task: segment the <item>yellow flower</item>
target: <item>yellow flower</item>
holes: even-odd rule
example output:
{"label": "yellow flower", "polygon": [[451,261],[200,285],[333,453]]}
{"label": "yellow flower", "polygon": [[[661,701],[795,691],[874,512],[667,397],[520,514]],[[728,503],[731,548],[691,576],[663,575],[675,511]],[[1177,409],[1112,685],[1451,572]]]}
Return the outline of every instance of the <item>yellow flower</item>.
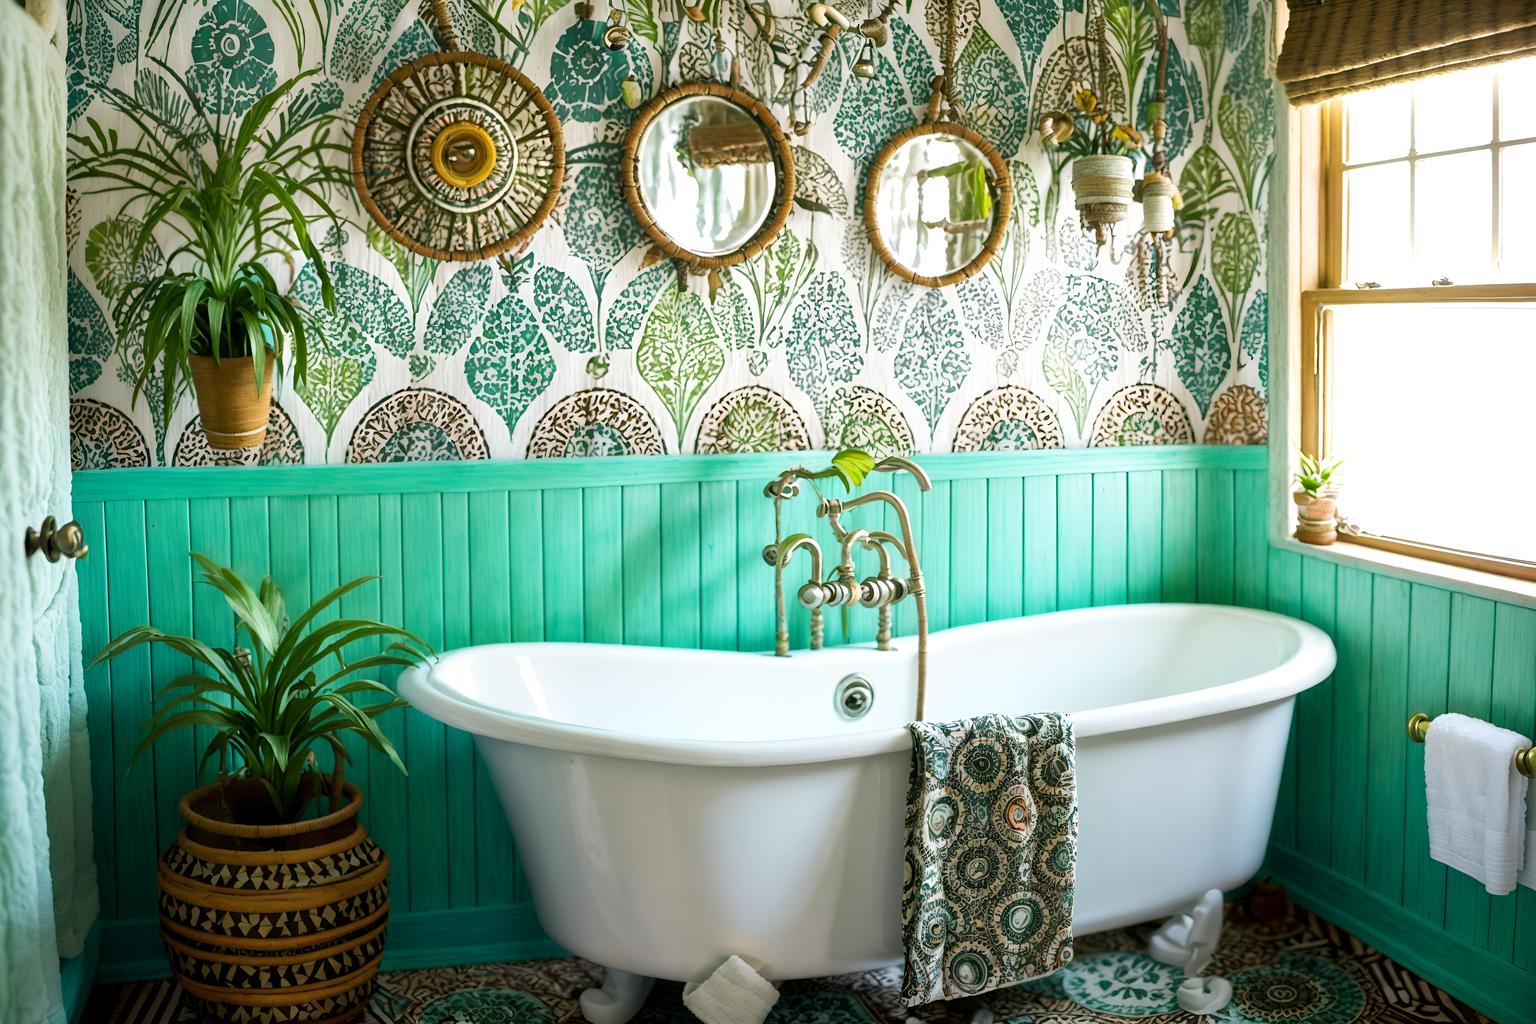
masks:
{"label": "yellow flower", "polygon": [[1079,110],[1086,114],[1092,114],[1097,107],[1097,97],[1091,89],[1085,86],[1077,89],[1073,95],[1073,101]]}
{"label": "yellow flower", "polygon": [[1140,148],[1144,142],[1142,133],[1133,126],[1128,124],[1119,124],[1114,127],[1112,134],[1114,138],[1131,148]]}

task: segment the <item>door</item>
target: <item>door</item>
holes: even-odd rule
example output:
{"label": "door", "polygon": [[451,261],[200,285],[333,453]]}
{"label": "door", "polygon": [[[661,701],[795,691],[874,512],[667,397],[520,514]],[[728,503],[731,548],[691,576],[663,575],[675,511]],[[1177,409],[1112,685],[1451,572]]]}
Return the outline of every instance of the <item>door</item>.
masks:
{"label": "door", "polygon": [[72,556],[85,554],[84,542],[69,525],[68,360],[64,210],[65,68],[52,39],[16,3],[0,2],[0,469],[0,824],[0,1024],[30,1024],[62,1018],[58,957],[78,953],[95,910],[94,870],[91,866],[88,781],[78,613]]}

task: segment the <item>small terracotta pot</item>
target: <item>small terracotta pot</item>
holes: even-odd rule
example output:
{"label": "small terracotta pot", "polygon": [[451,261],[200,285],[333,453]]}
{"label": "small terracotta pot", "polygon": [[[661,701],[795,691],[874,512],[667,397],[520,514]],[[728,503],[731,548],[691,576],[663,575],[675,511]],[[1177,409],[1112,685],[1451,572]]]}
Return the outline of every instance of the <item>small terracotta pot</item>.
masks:
{"label": "small terracotta pot", "polygon": [[193,355],[189,359],[203,429],[210,447],[217,450],[239,450],[259,447],[265,438],[271,406],[273,380],[276,372],[275,362],[270,358],[266,359],[260,390],[256,388],[254,359],[222,358],[216,362],[212,357]]}
{"label": "small terracotta pot", "polygon": [[1296,539],[1305,543],[1328,546],[1337,540],[1337,490],[1331,490],[1315,496],[1302,491],[1293,491],[1293,500],[1297,507],[1297,524],[1295,534]]}

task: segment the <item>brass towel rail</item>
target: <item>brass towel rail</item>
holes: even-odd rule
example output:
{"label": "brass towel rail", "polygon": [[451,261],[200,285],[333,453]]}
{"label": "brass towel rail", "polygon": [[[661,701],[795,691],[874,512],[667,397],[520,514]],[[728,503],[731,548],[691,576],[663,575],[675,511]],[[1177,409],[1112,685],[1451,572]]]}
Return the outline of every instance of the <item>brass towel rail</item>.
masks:
{"label": "brass towel rail", "polygon": [[[1536,778],[1536,747],[1518,750],[1514,756],[1514,766],[1517,772],[1523,776]],[[1430,715],[1420,712],[1412,715],[1407,724],[1408,735],[1415,743],[1424,743],[1431,723]]]}

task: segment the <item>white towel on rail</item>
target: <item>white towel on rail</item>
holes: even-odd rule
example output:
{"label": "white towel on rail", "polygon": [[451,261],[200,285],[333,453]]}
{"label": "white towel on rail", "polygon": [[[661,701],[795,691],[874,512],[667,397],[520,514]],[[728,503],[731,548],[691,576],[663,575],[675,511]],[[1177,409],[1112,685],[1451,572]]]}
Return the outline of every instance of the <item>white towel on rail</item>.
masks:
{"label": "white towel on rail", "polygon": [[1527,779],[1514,770],[1514,754],[1532,742],[1519,734],[1467,716],[1453,713],[1436,716],[1427,731],[1425,758],[1428,828],[1431,857],[1476,879],[1493,895],[1511,893],[1521,868],[1526,840]]}
{"label": "white towel on rail", "polygon": [[1536,889],[1536,787],[1527,783],[1526,817],[1525,862],[1517,877],[1518,883],[1532,889]]}

